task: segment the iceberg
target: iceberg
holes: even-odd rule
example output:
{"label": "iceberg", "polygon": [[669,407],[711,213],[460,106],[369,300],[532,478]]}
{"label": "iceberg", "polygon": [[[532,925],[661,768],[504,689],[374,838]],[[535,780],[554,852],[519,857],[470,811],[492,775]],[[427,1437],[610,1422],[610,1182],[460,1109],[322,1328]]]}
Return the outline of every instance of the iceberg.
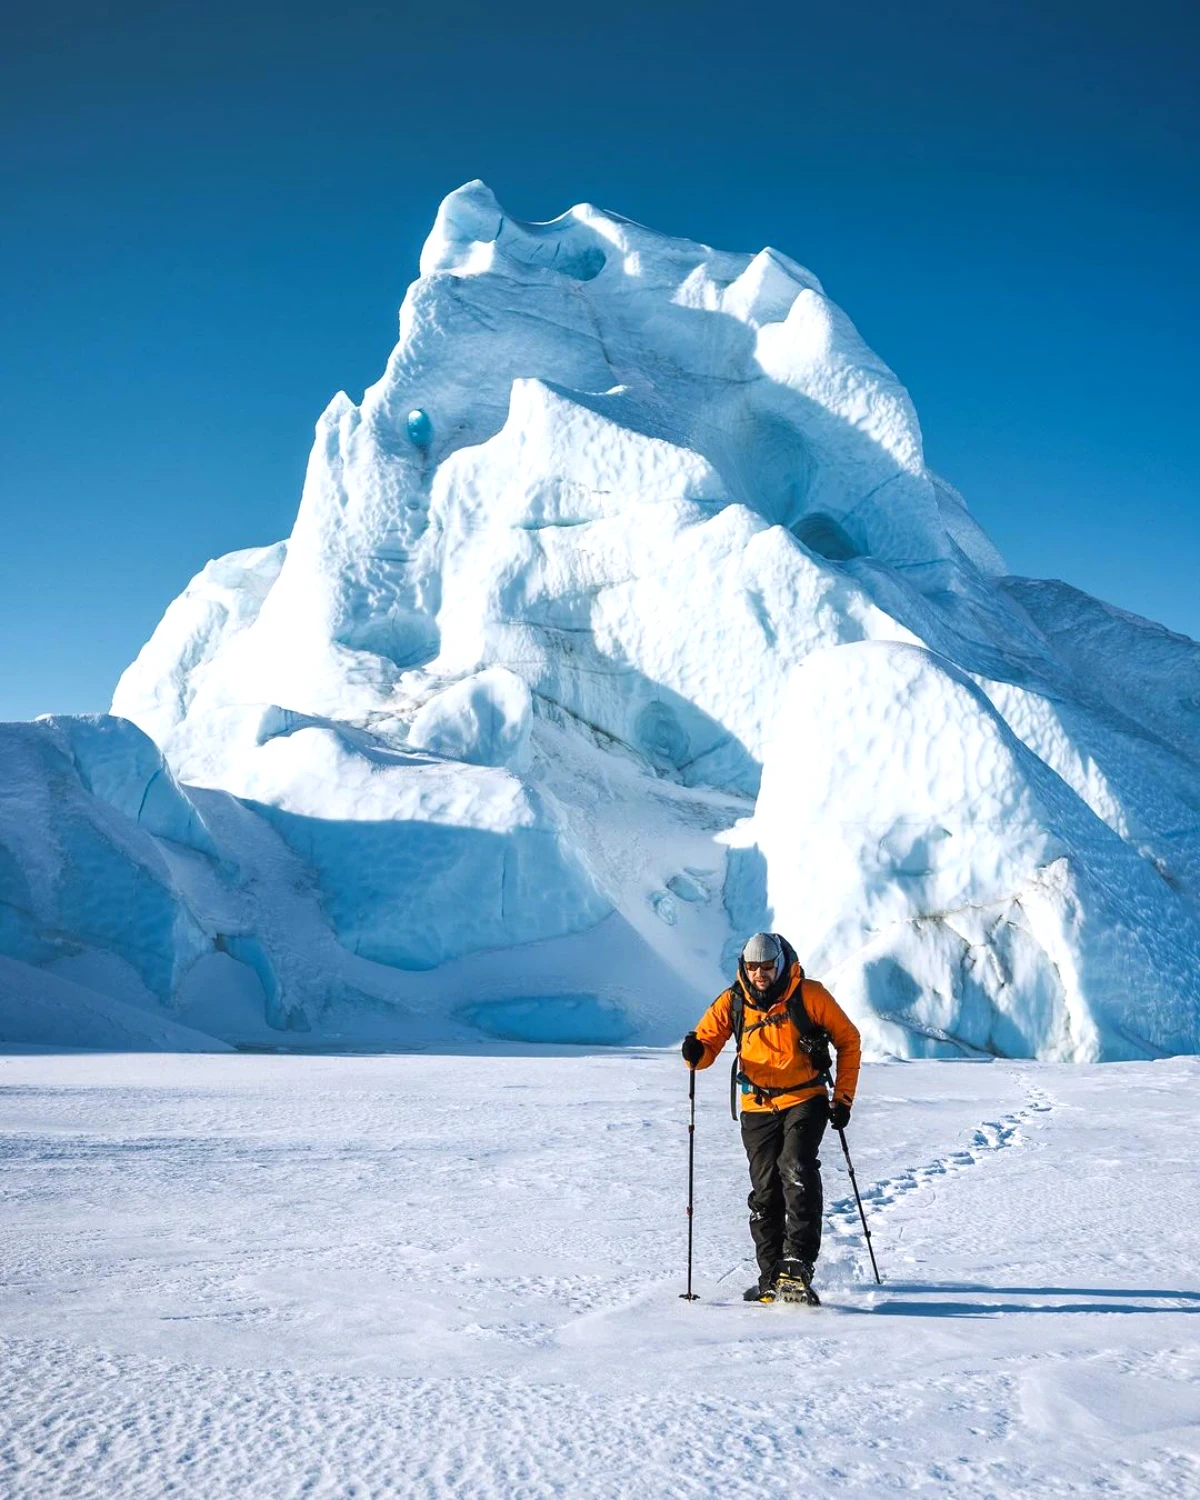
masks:
{"label": "iceberg", "polygon": [[544,225],[515,221],[478,181],[443,202],[400,312],[399,340],[380,380],[356,403],[339,393],[320,418],[292,536],[210,562],[175,602],[116,688],[110,716],[0,728],[0,949],[24,966],[232,1045],[429,1045],[505,1038],[586,1045],[672,1039],[726,980],[746,933],[779,926],[856,1017],[875,1051],[900,1056],[995,1054],[1071,1061],[1154,1056],[1200,1049],[1200,646],[1058,583],[1014,578],[957,491],[927,467],[913,402],[811,273],[777,250],[727,254],[582,204]]}

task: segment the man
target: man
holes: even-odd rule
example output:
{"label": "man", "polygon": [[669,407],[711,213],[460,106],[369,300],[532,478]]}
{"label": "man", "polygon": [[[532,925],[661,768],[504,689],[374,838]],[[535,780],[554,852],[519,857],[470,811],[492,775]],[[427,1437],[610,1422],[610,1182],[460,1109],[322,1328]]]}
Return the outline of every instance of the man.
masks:
{"label": "man", "polygon": [[[859,1073],[861,1052],[859,1031],[818,981],[806,979],[792,947],[777,934],[757,933],[744,946],[735,983],[715,1000],[681,1046],[684,1060],[691,1068],[709,1067],[735,1031],[741,1032],[735,1074],[742,1098],[741,1130],[751,1175],[750,1225],[761,1276],[744,1294],[747,1301],[774,1301],[777,1290],[816,1303],[811,1281],[821,1242],[823,1200],[818,1149],[827,1123],[843,1130],[849,1120]],[[831,1101],[822,1074],[829,1068],[828,1041],[837,1049],[837,1069]]]}

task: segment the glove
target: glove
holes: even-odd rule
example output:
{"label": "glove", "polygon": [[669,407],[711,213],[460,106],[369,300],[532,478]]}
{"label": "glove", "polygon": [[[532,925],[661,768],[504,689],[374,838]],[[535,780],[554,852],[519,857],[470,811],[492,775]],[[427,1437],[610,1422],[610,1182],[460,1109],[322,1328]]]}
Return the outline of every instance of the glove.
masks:
{"label": "glove", "polygon": [[681,1044],[681,1052],[684,1060],[690,1067],[695,1068],[705,1055],[704,1045],[698,1038],[694,1032],[689,1032]]}
{"label": "glove", "polygon": [[833,1129],[840,1131],[844,1130],[850,1121],[851,1113],[851,1105],[835,1100],[829,1104],[829,1122]]}

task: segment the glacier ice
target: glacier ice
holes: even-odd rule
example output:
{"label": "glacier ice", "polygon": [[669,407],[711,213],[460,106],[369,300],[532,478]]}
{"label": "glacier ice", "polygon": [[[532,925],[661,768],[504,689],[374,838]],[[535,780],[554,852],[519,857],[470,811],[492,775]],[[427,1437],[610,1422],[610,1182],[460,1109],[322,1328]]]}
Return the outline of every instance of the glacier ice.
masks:
{"label": "glacier ice", "polygon": [[532,725],[532,697],[525,679],[503,667],[493,667],[458,681],[435,695],[417,711],[408,729],[408,746],[428,750],[473,765],[523,767],[528,759]]}
{"label": "glacier ice", "polygon": [[909,395],[805,268],[774,249],[730,255],[581,204],[545,225],[515,221],[479,182],[443,202],[400,313],[400,336],[382,377],[357,404],[339,393],[321,416],[291,537],[209,562],[174,604],[117,687],[110,716],[0,728],[0,947],[28,970],[240,1045],[417,1045],[471,1037],[587,1043],[669,1039],[719,986],[746,931],[780,925],[859,1019],[874,1048],[895,1054],[987,1053],[1078,1060],[1158,1055],[1200,1047],[1200,647],[1058,583],[1014,578],[953,487],[929,470]]}
{"label": "glacier ice", "polygon": [[432,425],[427,413],[419,408],[414,408],[408,415],[406,422],[406,431],[411,442],[419,448],[427,448],[432,440]]}
{"label": "glacier ice", "polygon": [[[1149,863],[1015,735],[983,690],[949,662],[920,647],[874,642],[813,654],[794,675],[753,818],[743,831],[766,861],[768,900],[777,918],[841,996],[855,1003],[878,1045],[890,1048],[903,1030],[993,1053],[1071,1061],[1188,1049],[1200,942],[1187,904]],[[804,732],[834,693],[843,706],[819,736]],[[817,857],[788,857],[807,848]]]}

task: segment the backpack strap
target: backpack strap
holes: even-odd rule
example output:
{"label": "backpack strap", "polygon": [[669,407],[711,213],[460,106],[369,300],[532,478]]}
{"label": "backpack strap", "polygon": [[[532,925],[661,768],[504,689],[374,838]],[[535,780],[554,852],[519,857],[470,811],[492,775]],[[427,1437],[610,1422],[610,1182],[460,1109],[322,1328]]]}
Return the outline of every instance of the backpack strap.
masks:
{"label": "backpack strap", "polygon": [[737,1094],[740,1071],[740,1050],[745,1024],[745,1000],[740,984],[736,980],[730,991],[730,1015],[732,1030],[735,1041],[735,1052],[732,1062],[730,1080],[730,1101],[731,1115],[734,1121],[738,1121]]}
{"label": "backpack strap", "polygon": [[831,1075],[832,1063],[829,1034],[822,1028],[816,1025],[808,1014],[803,997],[803,980],[796,992],[787,1002],[787,1012],[798,1034],[797,1038],[802,1050],[806,1052],[818,1077],[825,1083],[831,1085]]}

